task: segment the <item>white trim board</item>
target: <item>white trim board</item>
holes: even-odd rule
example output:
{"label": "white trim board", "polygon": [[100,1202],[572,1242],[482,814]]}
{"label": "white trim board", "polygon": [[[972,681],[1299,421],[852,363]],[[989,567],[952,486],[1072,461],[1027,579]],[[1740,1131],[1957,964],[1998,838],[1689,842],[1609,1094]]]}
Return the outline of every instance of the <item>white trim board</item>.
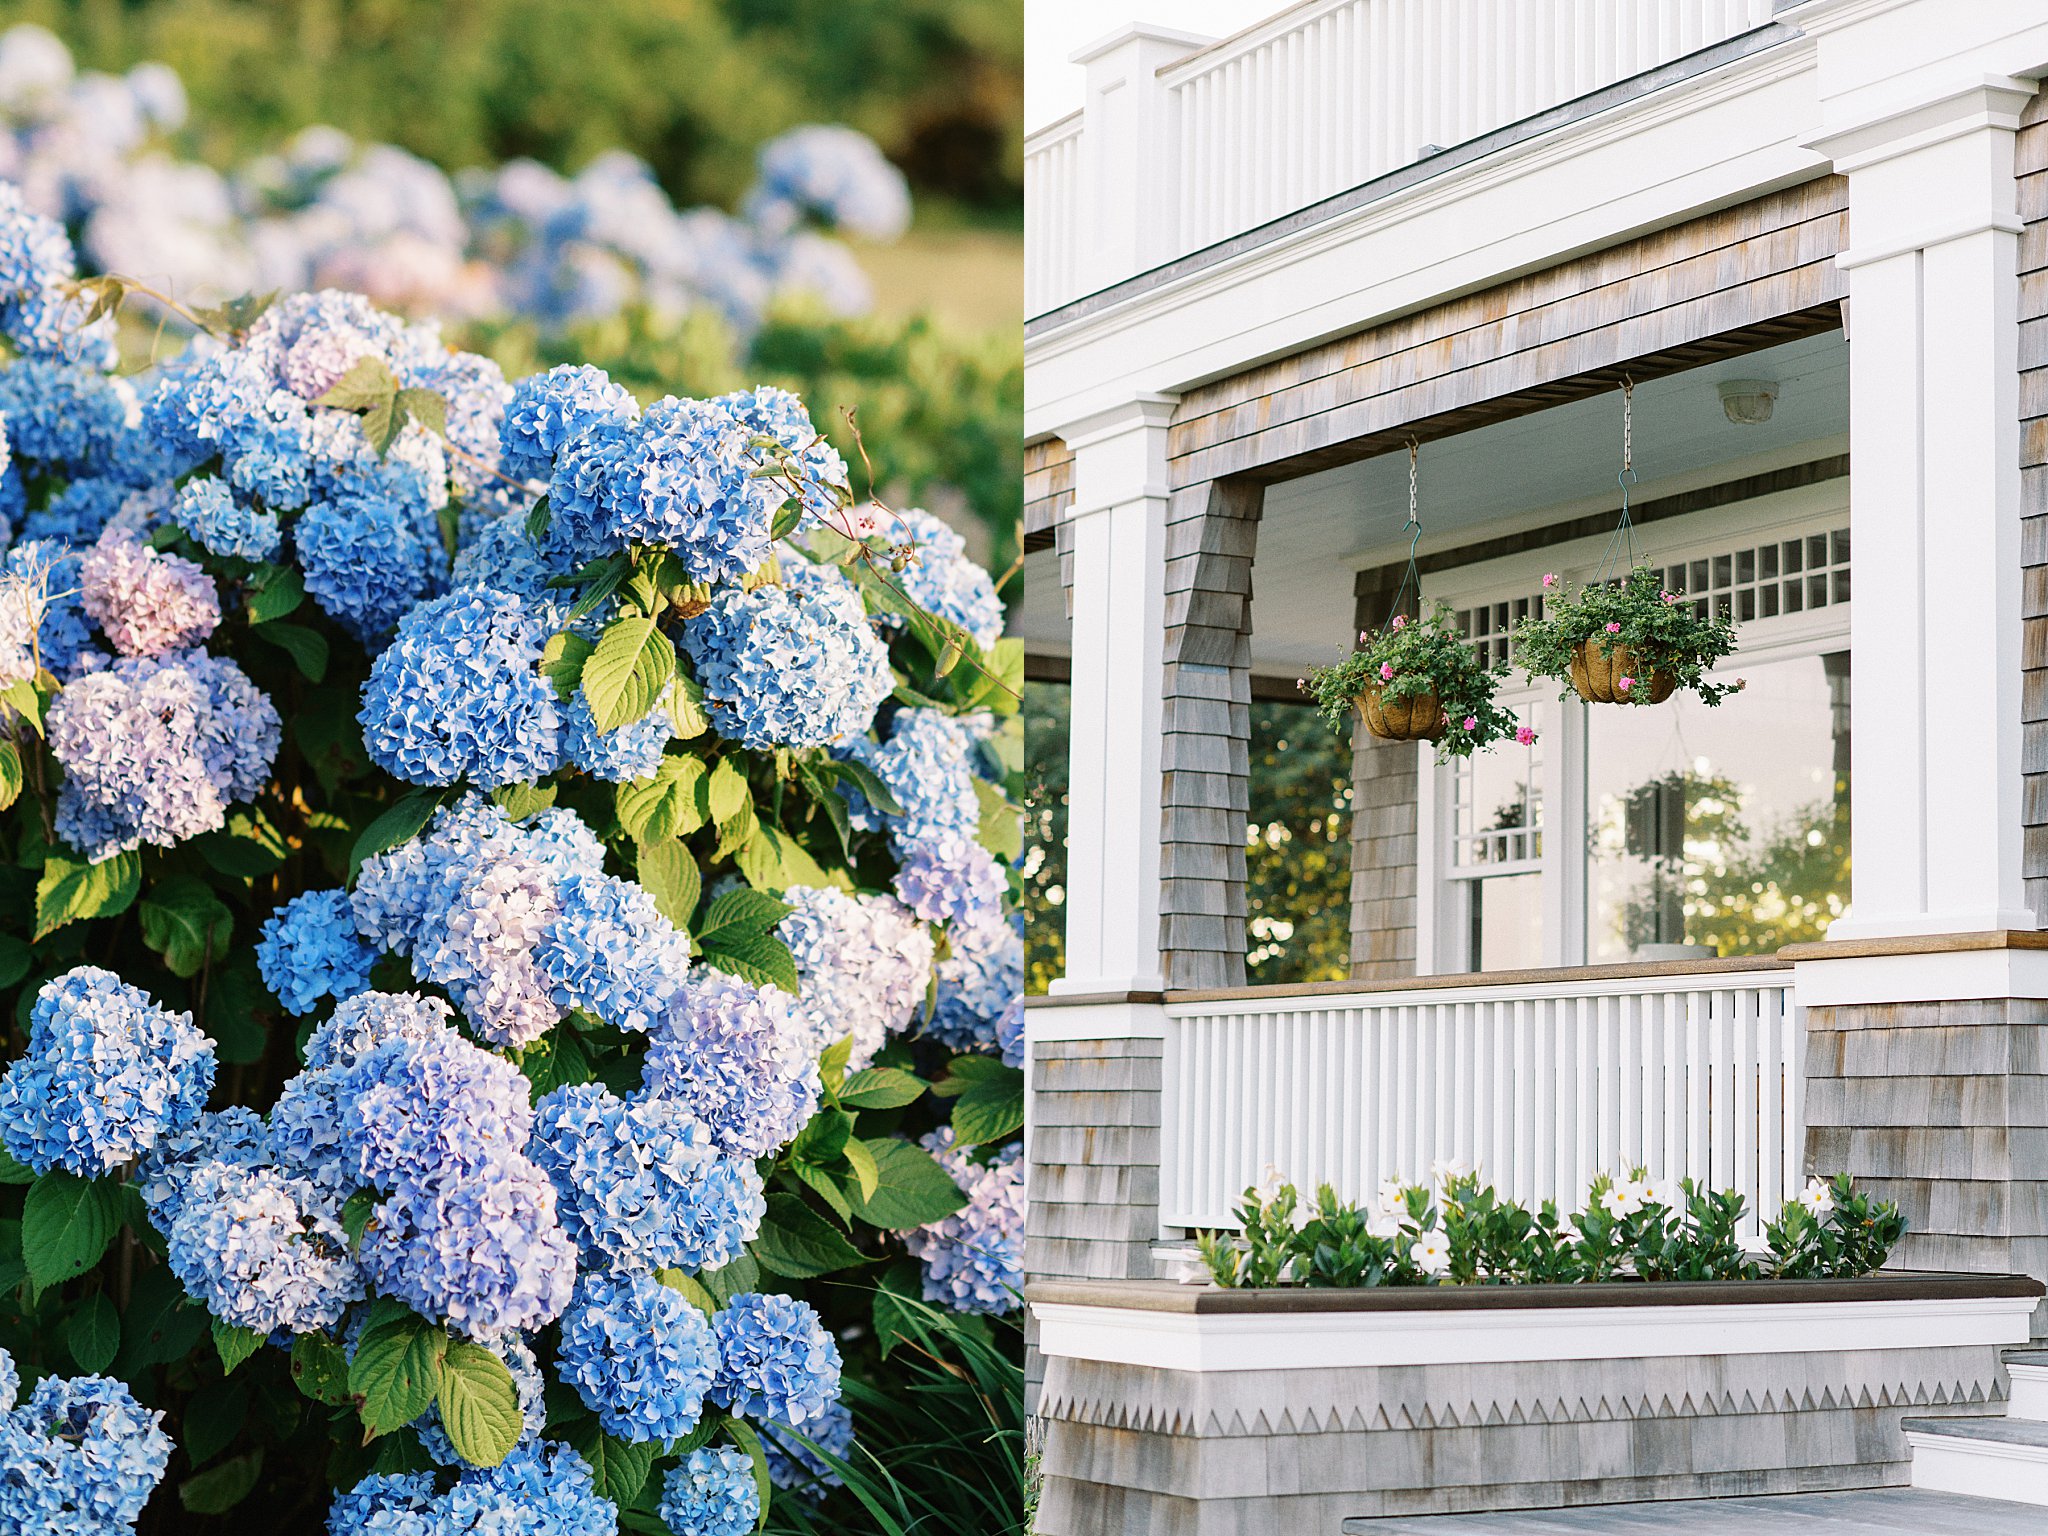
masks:
{"label": "white trim board", "polygon": [[1709,1305],[1235,1314],[1201,1314],[1057,1303],[1036,1303],[1043,1355],[1193,1373],[1763,1354],[2021,1344],[2027,1340],[2036,1298],[2023,1296]]}

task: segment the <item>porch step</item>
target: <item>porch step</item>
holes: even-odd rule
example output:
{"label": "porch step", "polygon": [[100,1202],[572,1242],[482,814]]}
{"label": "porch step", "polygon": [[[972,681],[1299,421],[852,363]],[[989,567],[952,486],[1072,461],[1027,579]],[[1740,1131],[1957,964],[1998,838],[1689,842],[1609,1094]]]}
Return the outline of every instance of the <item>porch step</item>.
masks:
{"label": "porch step", "polygon": [[1902,1422],[1912,1453],[1912,1483],[1914,1487],[2048,1507],[2048,1422],[1998,1417],[1907,1418]]}
{"label": "porch step", "polygon": [[2048,1423],[2048,1350],[2026,1350],[2007,1353],[2005,1360],[2011,1379],[2011,1389],[2006,1411],[2008,1419]]}

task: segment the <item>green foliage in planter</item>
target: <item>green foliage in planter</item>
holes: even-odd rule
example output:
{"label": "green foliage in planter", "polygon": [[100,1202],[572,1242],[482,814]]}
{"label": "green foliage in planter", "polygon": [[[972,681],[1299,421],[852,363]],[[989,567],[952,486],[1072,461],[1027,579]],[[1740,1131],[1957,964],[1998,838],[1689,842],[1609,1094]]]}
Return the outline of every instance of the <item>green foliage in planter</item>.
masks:
{"label": "green foliage in planter", "polygon": [[1436,749],[1439,762],[1462,757],[1510,736],[1527,742],[1534,739],[1511,712],[1494,701],[1506,665],[1486,666],[1458,630],[1451,609],[1439,603],[1427,617],[1415,620],[1397,613],[1384,629],[1360,632],[1360,648],[1336,665],[1313,669],[1300,686],[1315,697],[1325,719],[1338,731],[1348,730],[1356,699],[1372,691],[1387,705],[1433,694],[1444,714],[1444,727]]}
{"label": "green foliage in planter", "polygon": [[1241,1232],[1198,1234],[1198,1246],[1213,1281],[1226,1288],[1568,1283],[1781,1278],[1848,1278],[1876,1271],[1903,1233],[1905,1224],[1896,1207],[1855,1192],[1848,1176],[1812,1181],[1755,1240],[1737,1235],[1747,1205],[1743,1195],[1648,1179],[1639,1168],[1627,1177],[1597,1176],[1585,1208],[1567,1221],[1549,1200],[1533,1211],[1504,1197],[1469,1171],[1444,1170],[1434,1186],[1387,1183],[1369,1211],[1344,1201],[1325,1183],[1307,1208],[1293,1185],[1276,1181],[1246,1191],[1236,1213]]}
{"label": "green foliage in planter", "polygon": [[1701,618],[1683,595],[1664,589],[1656,567],[1635,566],[1620,582],[1587,584],[1574,596],[1546,574],[1543,616],[1522,619],[1513,632],[1515,662],[1533,679],[1549,678],[1561,682],[1560,697],[1570,695],[1573,657],[1582,644],[1590,644],[1604,655],[1625,647],[1642,675],[1632,679],[1628,703],[1648,703],[1650,679],[1658,673],[1668,674],[1680,689],[1691,689],[1708,705],[1717,705],[1743,684],[1708,682],[1706,672],[1735,649],[1734,624],[1724,613]]}

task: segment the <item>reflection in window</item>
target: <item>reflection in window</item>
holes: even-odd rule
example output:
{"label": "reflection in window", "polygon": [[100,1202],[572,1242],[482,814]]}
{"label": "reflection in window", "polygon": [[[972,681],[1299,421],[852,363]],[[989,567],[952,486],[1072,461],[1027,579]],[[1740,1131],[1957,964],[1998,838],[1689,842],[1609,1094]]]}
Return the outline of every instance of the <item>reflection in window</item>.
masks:
{"label": "reflection in window", "polygon": [[1542,725],[1525,709],[1522,720],[1539,726],[1537,743],[1527,747],[1508,741],[1458,762],[1451,775],[1453,803],[1451,873],[1463,900],[1467,967],[1480,970],[1528,968],[1541,964],[1543,947],[1541,749]]}
{"label": "reflection in window", "polygon": [[1760,664],[1730,664],[1748,681],[1745,691],[1712,710],[1688,694],[1650,708],[1595,707],[1588,710],[1588,961],[1770,953],[1789,943],[1820,939],[1849,899],[1848,653]]}

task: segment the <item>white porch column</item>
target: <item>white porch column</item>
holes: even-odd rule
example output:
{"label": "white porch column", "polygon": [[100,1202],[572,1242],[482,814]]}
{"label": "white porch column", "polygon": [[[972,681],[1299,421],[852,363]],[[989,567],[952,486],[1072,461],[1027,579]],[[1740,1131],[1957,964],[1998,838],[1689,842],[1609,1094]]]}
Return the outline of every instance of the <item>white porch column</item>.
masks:
{"label": "white porch column", "polygon": [[1050,987],[1055,994],[1156,992],[1162,989],[1161,932],[1162,733],[1167,425],[1175,398],[1148,394],[1064,428],[1059,434],[1075,453],[1074,500],[1067,516],[1073,533],[1072,653],[1066,948],[1066,974]]}
{"label": "white porch column", "polygon": [[1810,143],[1850,180],[1850,248],[1839,259],[1849,278],[1851,490],[1856,585],[1852,634],[1853,910],[1829,934],[1836,939],[2035,928],[2022,880],[2020,459],[2015,131],[2032,83],[1981,74],[1946,89],[1883,102],[1862,101]]}
{"label": "white porch column", "polygon": [[1179,207],[1171,94],[1160,82],[1156,71],[1213,41],[1206,36],[1154,24],[1133,22],[1071,54],[1071,61],[1086,68],[1086,91],[1081,142],[1083,188],[1077,234],[1085,246],[1079,253],[1079,292],[1086,294],[1146,270],[1175,255]]}

